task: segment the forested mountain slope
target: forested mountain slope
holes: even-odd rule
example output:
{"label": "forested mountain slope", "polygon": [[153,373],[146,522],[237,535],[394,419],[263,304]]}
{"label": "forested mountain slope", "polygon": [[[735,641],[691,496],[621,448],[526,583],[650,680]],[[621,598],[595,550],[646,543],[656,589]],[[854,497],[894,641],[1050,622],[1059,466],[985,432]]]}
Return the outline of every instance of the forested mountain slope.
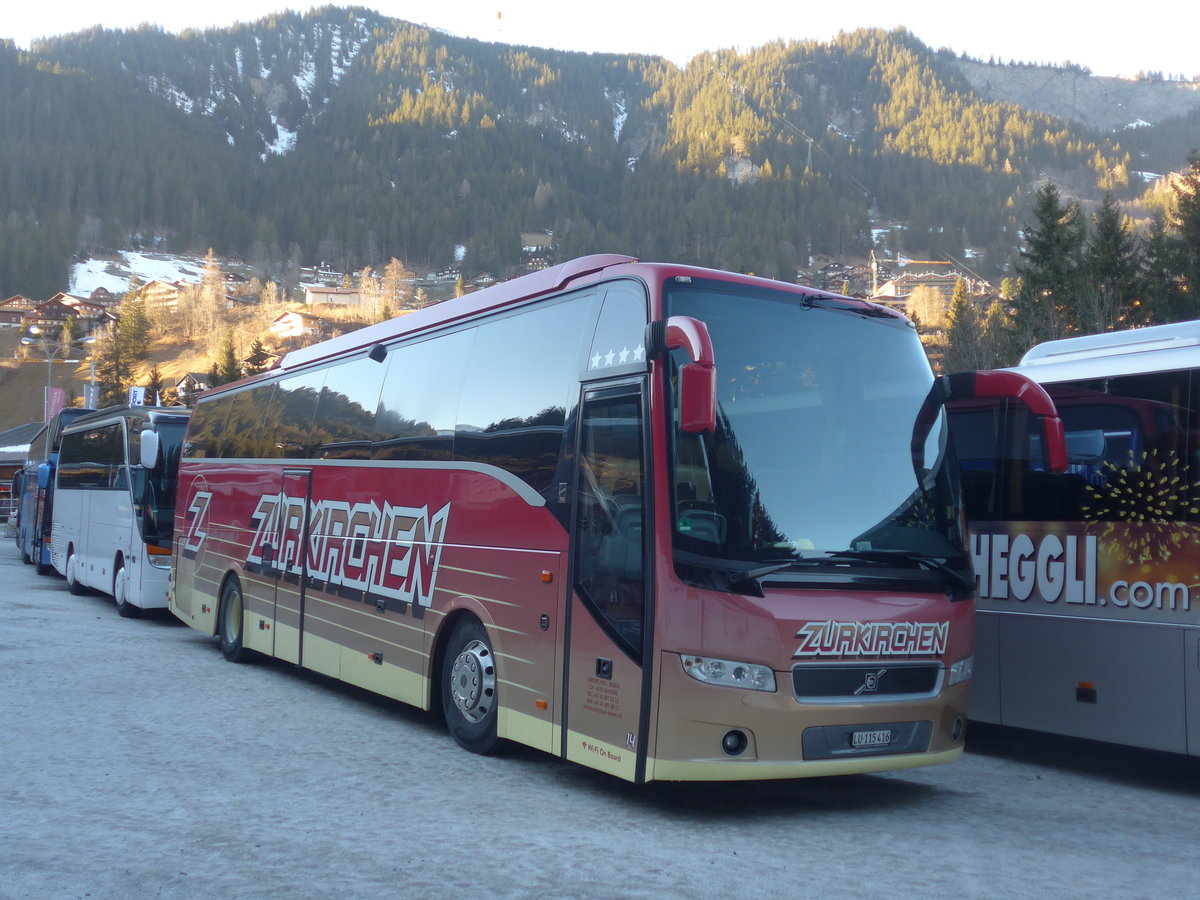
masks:
{"label": "forested mountain slope", "polygon": [[444,265],[463,244],[468,269],[508,274],[522,261],[521,231],[553,231],[556,258],[604,250],[700,263],[789,278],[816,253],[846,257],[867,251],[874,221],[900,222],[892,248],[925,258],[975,247],[987,254],[976,266],[989,275],[1011,261],[1034,187],[1048,177],[1087,201],[1109,191],[1129,202],[1144,190],[1136,175],[1152,139],[1155,166],[1184,168],[1187,151],[1200,140],[1188,110],[1138,130],[1139,157],[1130,154],[1130,135],[1059,118],[979,91],[960,59],[931,50],[905,31],[862,30],[827,42],[776,42],[745,53],[703,54],[682,68],[657,57],[570,53],[462,39],[356,8],[327,7],[304,15],[287,13],[233,28],[171,35],[155,29],[85,32],[39,42],[29,54],[0,43],[0,294],[48,295],[63,288],[71,254],[131,246],[242,255],[268,276],[289,260],[354,268],[398,257],[417,267]]}

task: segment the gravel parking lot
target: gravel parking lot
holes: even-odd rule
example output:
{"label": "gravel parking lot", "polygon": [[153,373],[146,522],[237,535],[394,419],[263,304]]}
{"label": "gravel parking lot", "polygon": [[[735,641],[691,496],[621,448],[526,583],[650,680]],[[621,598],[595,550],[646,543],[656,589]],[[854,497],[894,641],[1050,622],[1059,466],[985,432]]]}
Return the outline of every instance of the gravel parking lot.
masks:
{"label": "gravel parking lot", "polygon": [[953,765],[892,774],[771,783],[633,786],[529,750],[484,759],[457,749],[435,717],[278,663],[228,664],[210,641],[164,615],[132,621],[118,618],[110,598],[70,596],[59,578],[37,576],[8,541],[0,553],[0,898],[279,897],[737,897],[850,895],[980,897],[1024,894],[1061,897],[1195,896],[1195,836],[1200,824],[1200,768],[1194,760],[995,729],[976,729],[966,758]]}

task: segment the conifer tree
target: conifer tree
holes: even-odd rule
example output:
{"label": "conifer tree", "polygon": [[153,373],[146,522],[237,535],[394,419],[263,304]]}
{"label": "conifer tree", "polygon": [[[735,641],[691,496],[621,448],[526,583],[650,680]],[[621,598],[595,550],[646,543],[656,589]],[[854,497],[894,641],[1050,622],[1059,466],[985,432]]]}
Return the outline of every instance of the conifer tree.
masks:
{"label": "conifer tree", "polygon": [[128,387],[132,385],[132,375],[130,363],[125,355],[117,324],[112,324],[97,339],[94,345],[94,354],[98,392],[98,401],[101,407],[125,403],[128,393]]}
{"label": "conifer tree", "polygon": [[1050,181],[1037,190],[1033,210],[1034,222],[1024,227],[1026,248],[1020,251],[1021,261],[1016,269],[1022,280],[1021,292],[1016,299],[1016,325],[1023,341],[1031,344],[1066,336],[1076,321],[1076,305],[1085,228],[1077,203],[1064,201],[1057,186]]}
{"label": "conifer tree", "polygon": [[1101,205],[1092,218],[1093,225],[1084,251],[1078,298],[1078,328],[1083,333],[1102,333],[1128,323],[1138,297],[1141,262],[1139,245],[1131,222],[1122,213],[1112,193],[1107,193]]}
{"label": "conifer tree", "polygon": [[1173,311],[1176,320],[1200,317],[1200,153],[1194,152],[1188,157],[1189,169],[1183,173],[1174,186],[1176,195],[1175,222],[1177,233],[1177,244],[1176,270],[1181,277],[1182,282],[1177,309]]}
{"label": "conifer tree", "polygon": [[1015,365],[1024,351],[1019,345],[1014,324],[1006,303],[1000,298],[995,298],[989,306],[984,317],[981,344],[981,368],[988,369]]}
{"label": "conifer tree", "polygon": [[148,374],[148,384],[146,385],[147,395],[146,400],[148,405],[152,404],[159,405],[163,403],[162,397],[164,390],[164,378],[162,373],[157,364],[153,364]]}
{"label": "conifer tree", "polygon": [[225,333],[218,364],[218,373],[221,385],[236,381],[242,377],[241,366],[236,354],[233,330],[229,329]]}
{"label": "conifer tree", "polygon": [[983,332],[978,312],[963,279],[959,278],[956,283],[947,317],[946,348],[943,360],[944,369],[948,373],[977,370],[984,367]]}
{"label": "conifer tree", "polygon": [[251,375],[258,374],[266,370],[269,364],[270,356],[265,349],[260,338],[256,337],[252,343],[250,352],[245,362],[245,371],[246,375]]}

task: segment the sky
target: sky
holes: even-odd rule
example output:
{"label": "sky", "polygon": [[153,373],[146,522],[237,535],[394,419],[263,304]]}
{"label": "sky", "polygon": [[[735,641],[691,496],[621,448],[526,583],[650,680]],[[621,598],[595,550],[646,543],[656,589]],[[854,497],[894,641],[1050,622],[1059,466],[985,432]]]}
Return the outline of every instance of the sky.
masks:
{"label": "sky", "polygon": [[[1186,3],[1175,0],[1142,0],[1134,7],[1125,6],[1120,16],[1108,1],[1086,6],[1057,0],[1013,0],[993,5],[929,0],[912,3],[876,0],[824,3],[784,3],[779,0],[692,0],[608,0],[595,4],[525,0],[443,0],[433,3],[408,0],[357,3],[389,16],[480,40],[589,52],[642,53],[663,56],[681,65],[697,53],[731,47],[744,50],[779,39],[828,41],[840,32],[865,27],[905,27],[934,50],[946,48],[982,60],[1084,65],[1096,75],[1131,77],[1144,70],[1190,79],[1200,75],[1200,64]],[[134,28],[148,21],[174,33],[189,28],[222,27],[255,20],[289,8],[301,12],[324,5],[271,0],[207,0],[203,2],[165,3],[161,0],[87,0],[14,0],[0,16],[0,38],[10,38],[25,50],[34,38],[86,29],[98,24],[108,28]]]}

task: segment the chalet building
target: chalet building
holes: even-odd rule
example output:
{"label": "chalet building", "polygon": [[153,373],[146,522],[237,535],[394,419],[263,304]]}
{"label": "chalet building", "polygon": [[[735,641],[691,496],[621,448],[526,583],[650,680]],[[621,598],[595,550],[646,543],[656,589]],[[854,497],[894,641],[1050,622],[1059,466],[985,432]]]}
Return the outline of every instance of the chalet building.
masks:
{"label": "chalet building", "polygon": [[55,329],[61,328],[69,319],[79,317],[77,310],[58,300],[51,299],[35,305],[26,315],[25,322],[30,325],[36,325],[42,328]]}
{"label": "chalet building", "polygon": [[872,296],[872,300],[903,309],[904,305],[917,287],[926,287],[943,299],[947,307],[951,301],[955,287],[959,279],[958,274],[909,274],[905,273],[882,284]]}
{"label": "chalet building", "polygon": [[52,296],[49,300],[55,300],[69,306],[75,306],[82,303],[90,302],[85,298],[60,291]]}
{"label": "chalet building", "polygon": [[22,327],[25,318],[36,305],[34,301],[19,294],[0,301],[0,328],[7,328],[16,329]]}
{"label": "chalet building", "polygon": [[143,302],[147,308],[165,308],[173,310],[177,308],[180,299],[185,289],[193,284],[182,281],[167,281],[155,279],[143,286],[142,291]]}
{"label": "chalet building", "polygon": [[107,307],[115,305],[119,303],[121,299],[121,295],[116,295],[103,286],[99,286],[90,294],[89,298],[92,303]]}
{"label": "chalet building", "polygon": [[90,300],[59,292],[50,300],[56,300],[75,310],[77,318],[81,320],[88,319],[96,319],[104,315],[108,309],[105,305],[96,303]]}
{"label": "chalet building", "polygon": [[190,405],[191,399],[197,394],[210,388],[208,373],[191,372],[186,374],[175,382],[175,389],[180,402],[186,405]]}
{"label": "chalet building", "polygon": [[360,292],[356,289],[335,288],[316,285],[306,285],[305,290],[305,305],[328,305],[359,306],[363,302]]}
{"label": "chalet building", "polygon": [[272,321],[269,327],[269,332],[276,341],[281,341],[293,338],[303,338],[322,334],[325,324],[327,320],[312,314],[294,311],[289,311],[281,314]]}

